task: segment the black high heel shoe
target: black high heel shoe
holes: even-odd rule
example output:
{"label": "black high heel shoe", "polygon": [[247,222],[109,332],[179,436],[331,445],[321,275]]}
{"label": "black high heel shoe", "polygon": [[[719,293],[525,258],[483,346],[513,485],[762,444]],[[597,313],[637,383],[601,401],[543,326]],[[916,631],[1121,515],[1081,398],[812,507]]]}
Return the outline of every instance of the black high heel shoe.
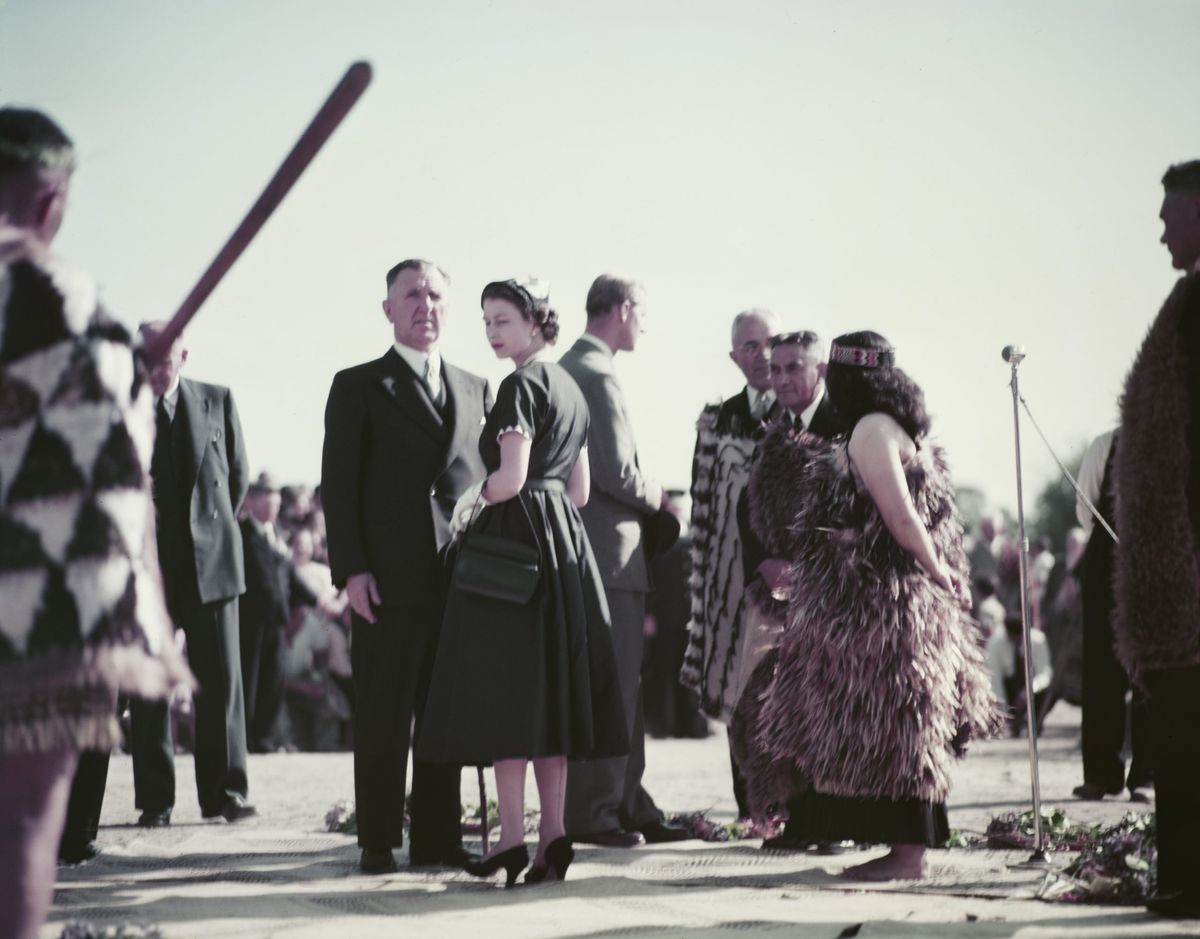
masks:
{"label": "black high heel shoe", "polygon": [[506,888],[512,888],[519,873],[529,865],[529,853],[525,843],[478,860],[467,861],[463,866],[463,870],[470,875],[481,878],[490,876],[503,866],[506,872]]}
{"label": "black high heel shoe", "polygon": [[528,870],[524,879],[525,884],[539,884],[546,880],[551,870],[555,873],[556,879],[560,881],[565,880],[566,872],[574,858],[575,854],[569,838],[564,836],[554,840],[547,847],[545,851],[546,865],[535,865]]}

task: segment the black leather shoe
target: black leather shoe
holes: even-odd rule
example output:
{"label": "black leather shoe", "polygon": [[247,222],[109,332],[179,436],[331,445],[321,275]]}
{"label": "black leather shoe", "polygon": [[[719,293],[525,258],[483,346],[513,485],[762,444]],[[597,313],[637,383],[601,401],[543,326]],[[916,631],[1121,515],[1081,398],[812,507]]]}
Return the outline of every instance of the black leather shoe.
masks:
{"label": "black leather shoe", "polygon": [[428,866],[462,868],[466,863],[480,861],[479,855],[469,851],[460,845],[456,845],[439,851],[431,852],[410,848],[409,857],[409,866],[424,867]]}
{"label": "black leather shoe", "polygon": [[170,826],[172,809],[168,808],[157,811],[153,811],[147,810],[142,812],[137,822],[138,826],[144,828],[160,828]]}
{"label": "black leather shoe", "polygon": [[360,871],[366,874],[382,874],[395,872],[397,868],[393,852],[388,849],[378,849],[364,848],[361,853],[359,865]]}
{"label": "black leather shoe", "polygon": [[581,835],[571,835],[573,842],[609,847],[632,848],[644,843],[644,838],[641,832],[635,831],[626,831],[619,828],[610,830]]}
{"label": "black leather shoe", "polygon": [[657,822],[639,829],[641,834],[647,844],[658,844],[694,840],[694,835],[685,829],[668,825],[663,822]]}
{"label": "black leather shoe", "polygon": [[69,842],[59,845],[58,859],[60,863],[75,865],[84,863],[93,859],[100,853],[100,849],[92,842]]}
{"label": "black leather shoe", "polygon": [[228,798],[216,812],[202,814],[203,819],[211,819],[222,817],[228,822],[233,823],[257,816],[257,810],[238,796]]}
{"label": "black leather shoe", "polygon": [[1146,903],[1147,910],[1163,917],[1182,918],[1200,918],[1200,896],[1194,892],[1179,891],[1165,894],[1157,894],[1149,898]]}
{"label": "black leather shoe", "polygon": [[1100,801],[1107,795],[1117,795],[1121,793],[1123,787],[1114,790],[1105,788],[1097,784],[1093,783],[1085,782],[1072,790],[1074,796],[1081,800],[1090,801]]}

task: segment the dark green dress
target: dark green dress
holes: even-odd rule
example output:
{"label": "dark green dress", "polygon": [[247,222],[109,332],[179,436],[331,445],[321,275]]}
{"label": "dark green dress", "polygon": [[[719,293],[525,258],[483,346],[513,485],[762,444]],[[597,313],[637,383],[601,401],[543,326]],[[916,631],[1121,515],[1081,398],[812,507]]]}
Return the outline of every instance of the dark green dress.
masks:
{"label": "dark green dress", "polygon": [[476,597],[449,587],[438,650],[415,753],[420,761],[482,766],[498,759],[565,755],[574,761],[627,754],[629,747],[610,634],[610,617],[599,573],[579,513],[563,490],[535,488],[541,480],[558,480],[565,486],[587,441],[588,409],[572,377],[557,364],[534,361],[514,371],[500,385],[493,408],[481,434],[480,453],[489,474],[500,466],[499,436],[515,430],[531,440],[528,480],[532,486],[507,502],[485,507],[470,531],[502,535],[539,548],[541,580],[530,602],[522,605]]}

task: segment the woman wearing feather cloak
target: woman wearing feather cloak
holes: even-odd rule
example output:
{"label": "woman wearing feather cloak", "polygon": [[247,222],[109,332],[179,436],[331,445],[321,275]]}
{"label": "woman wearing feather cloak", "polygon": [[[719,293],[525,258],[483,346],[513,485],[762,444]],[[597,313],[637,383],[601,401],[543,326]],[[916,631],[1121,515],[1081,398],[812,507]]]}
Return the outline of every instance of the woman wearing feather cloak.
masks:
{"label": "woman wearing feather cloak", "polygon": [[[927,442],[929,425],[920,388],[894,364],[894,350],[880,334],[866,331],[842,335],[832,344],[826,381],[830,397],[853,431],[833,443],[779,426],[762,444],[757,459],[788,466],[789,512],[785,517],[791,566],[783,633],[775,650],[760,663],[735,714],[736,742],[756,814],[762,816],[808,788],[799,827],[814,841],[852,841],[891,844],[888,855],[843,871],[845,877],[876,880],[925,876],[925,847],[943,844],[949,833],[945,804],[952,761],[962,755],[969,740],[997,732],[1001,718],[973,631],[962,614],[969,607],[968,566],[943,451]],[[779,513],[768,506],[751,507],[752,518],[779,526]]]}

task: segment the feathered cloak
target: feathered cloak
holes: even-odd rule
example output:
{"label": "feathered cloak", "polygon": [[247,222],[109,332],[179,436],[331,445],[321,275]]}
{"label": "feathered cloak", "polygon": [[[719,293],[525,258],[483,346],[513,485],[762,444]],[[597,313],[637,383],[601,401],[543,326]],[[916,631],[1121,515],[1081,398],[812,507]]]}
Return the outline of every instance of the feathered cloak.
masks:
{"label": "feathered cloak", "polygon": [[1115,461],[1117,520],[1120,544],[1116,554],[1116,612],[1114,628],[1117,656],[1134,676],[1145,670],[1200,665],[1200,568],[1191,519],[1188,490],[1193,460],[1200,458],[1191,445],[1200,416],[1192,414],[1189,383],[1199,366],[1189,361],[1183,330],[1189,322],[1200,329],[1200,272],[1180,279],[1150,329],[1126,380]]}
{"label": "feathered cloak", "polygon": [[[893,539],[869,495],[861,491],[852,472],[844,442],[832,444],[807,434],[793,437],[792,478],[767,489],[792,494],[785,505],[760,505],[754,514],[761,520],[788,512],[794,580],[778,648],[761,662],[740,702],[734,723],[741,739],[739,761],[748,781],[751,806],[761,816],[805,785],[834,796],[944,801],[949,790],[951,765],[970,739],[994,734],[1001,720],[974,633],[951,595],[935,585],[916,560]],[[968,568],[948,472],[941,449],[925,444],[905,471],[914,504],[939,554],[959,577],[967,578]]]}

